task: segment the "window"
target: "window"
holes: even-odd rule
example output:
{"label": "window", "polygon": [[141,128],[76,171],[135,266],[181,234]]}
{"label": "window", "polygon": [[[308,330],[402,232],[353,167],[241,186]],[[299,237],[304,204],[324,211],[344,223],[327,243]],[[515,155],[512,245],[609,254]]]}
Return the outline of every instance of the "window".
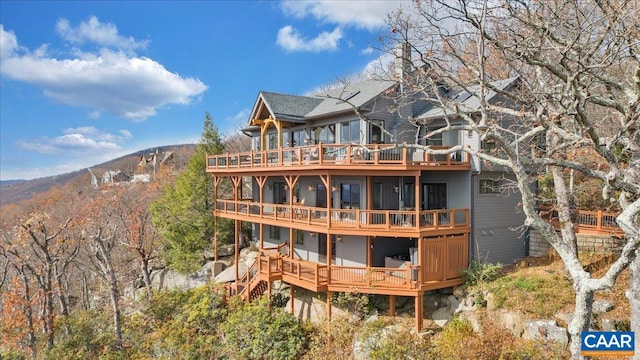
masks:
{"label": "window", "polygon": [[[442,146],[443,144],[443,133],[439,133],[431,136],[430,138],[426,139],[426,145],[435,146]],[[431,128],[426,128],[425,131],[425,135],[430,133],[432,131],[438,130],[436,129]]]}
{"label": "window", "polygon": [[340,143],[360,143],[360,120],[345,122],[341,123],[341,132]]}
{"label": "window", "polygon": [[286,204],[287,202],[287,191],[286,184],[283,182],[274,182],[273,185],[273,203],[276,204]]}
{"label": "window", "polygon": [[267,149],[277,149],[278,147],[278,134],[276,133],[268,133],[267,136]]}
{"label": "window", "polygon": [[426,183],[422,185],[422,202],[421,207],[423,210],[446,209],[447,207],[447,191],[445,183]]}
{"label": "window", "polygon": [[384,189],[383,184],[382,182],[373,182],[372,185],[372,209],[375,210],[379,210],[383,209],[383,193]]}
{"label": "window", "polygon": [[[321,257],[323,256],[326,260],[327,252],[327,234],[321,233],[319,233],[318,236],[318,252]],[[331,250],[330,248],[331,254],[331,259],[334,260],[336,259],[336,241],[337,239],[335,235],[331,235]]]}
{"label": "window", "polygon": [[252,139],[253,141],[253,150],[257,151],[262,150],[261,147],[261,142],[259,134],[258,136],[254,136]]}
{"label": "window", "polygon": [[403,181],[403,184],[402,199],[404,203],[404,207],[411,208],[413,208],[415,203],[415,187],[414,183],[404,183]]}
{"label": "window", "polygon": [[500,180],[488,179],[480,179],[479,182],[479,193],[482,194],[492,194],[499,193],[502,185],[502,181]]}
{"label": "window", "polygon": [[291,137],[290,144],[288,144],[292,147],[305,145],[304,143],[306,135],[304,130],[297,130],[291,132]]}
{"label": "window", "polygon": [[324,143],[335,143],[335,124],[330,124],[330,125],[315,127],[311,128],[311,139],[313,144]]}
{"label": "window", "polygon": [[298,245],[304,245],[304,231],[296,229],[295,231],[294,229],[295,235],[294,233],[295,239],[295,244]]}
{"label": "window", "polygon": [[376,144],[385,143],[387,139],[386,138],[383,133],[382,128],[384,128],[384,121],[380,120],[372,120],[371,123],[371,132],[370,130],[371,138],[371,143]]}
{"label": "window", "polygon": [[341,208],[346,209],[360,209],[360,184],[349,184],[341,183]]}
{"label": "window", "polygon": [[482,149],[487,151],[491,151],[496,149],[497,147],[496,143],[493,141],[490,140],[486,141],[482,141],[481,146]]}
{"label": "window", "polygon": [[270,238],[274,240],[280,240],[281,227],[271,225],[270,228]]}

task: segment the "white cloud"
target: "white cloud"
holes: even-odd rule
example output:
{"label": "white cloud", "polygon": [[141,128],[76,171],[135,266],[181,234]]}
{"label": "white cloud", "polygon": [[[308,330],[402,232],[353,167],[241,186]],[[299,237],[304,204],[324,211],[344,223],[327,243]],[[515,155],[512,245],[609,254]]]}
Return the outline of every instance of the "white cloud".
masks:
{"label": "white cloud", "polygon": [[110,23],[101,23],[96,16],[92,16],[86,21],[82,22],[75,28],[70,25],[67,19],[59,19],[56,24],[56,30],[62,38],[72,43],[81,44],[87,42],[92,42],[102,46],[112,47],[120,49],[127,49],[132,50],[140,48],[144,49],[148,45],[149,41],[137,41],[132,37],[125,37],[120,35],[116,26]]}
{"label": "white cloud", "polygon": [[[22,54],[18,54],[19,45],[15,33],[5,31],[0,23],[0,33],[2,49],[2,64],[1,71],[3,76],[40,87],[46,96],[68,105],[91,108],[90,118],[97,116],[103,111],[138,122],[156,114],[157,109],[168,104],[189,104],[206,90],[207,86],[196,78],[185,78],[173,72],[169,72],[163,65],[149,58],[132,55],[126,52],[142,44],[132,39],[120,37],[112,24],[101,24],[92,17],[86,24],[84,32],[78,36],[79,41],[83,39],[90,39],[101,44],[109,44],[123,49],[112,49],[102,48],[98,53],[84,52],[76,48],[72,57],[60,59],[46,56],[46,47],[41,47],[33,53],[26,51]],[[65,24],[58,26],[66,30]],[[83,29],[82,23],[78,28]]]}
{"label": "white cloud", "polygon": [[0,59],[8,58],[13,55],[15,51],[18,47],[17,39],[13,31],[5,31],[3,26],[4,25],[0,24]]}
{"label": "white cloud", "polygon": [[56,154],[63,153],[66,155],[76,155],[99,154],[111,156],[122,151],[121,145],[124,141],[132,138],[131,132],[127,130],[119,130],[118,135],[100,131],[96,128],[91,126],[86,127],[68,128],[63,130],[63,135],[52,138],[44,136],[36,139],[26,140],[22,139],[17,141],[18,147],[24,150],[32,151],[44,154]]}
{"label": "white cloud", "polygon": [[395,0],[377,1],[346,1],[324,0],[301,1],[295,0],[287,0],[282,3],[282,7],[285,14],[299,18],[311,16],[317,20],[347,26],[352,26],[369,30],[373,30],[381,28],[385,26],[386,15],[404,5],[410,2],[406,0],[402,1]]}
{"label": "white cloud", "polygon": [[323,32],[313,39],[306,39],[300,35],[300,33],[290,25],[289,25],[279,29],[277,37],[276,44],[288,51],[295,51],[318,52],[327,50],[332,51],[337,49],[339,41],[343,38],[343,33],[340,27],[336,27],[332,32]]}

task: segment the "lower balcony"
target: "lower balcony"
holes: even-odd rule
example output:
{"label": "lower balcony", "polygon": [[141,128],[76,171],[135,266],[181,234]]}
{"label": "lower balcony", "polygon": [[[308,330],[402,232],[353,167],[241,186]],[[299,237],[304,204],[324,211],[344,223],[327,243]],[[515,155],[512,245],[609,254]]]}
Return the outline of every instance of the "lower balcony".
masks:
{"label": "lower balcony", "polygon": [[298,205],[287,205],[255,202],[251,200],[228,200],[218,199],[216,203],[216,216],[252,222],[283,226],[287,223],[313,231],[321,231],[331,230],[345,234],[369,234],[373,232],[380,234],[412,234],[421,233],[438,234],[457,233],[469,231],[470,227],[469,209],[451,209],[423,210],[417,211],[413,209],[397,210],[331,209]]}
{"label": "lower balcony", "polygon": [[278,280],[316,292],[353,292],[388,295],[415,296],[422,291],[450,287],[464,283],[461,270],[468,268],[468,234],[422,238],[420,259],[421,265],[412,265],[410,261],[406,261],[395,267],[351,266],[337,266],[302,260],[289,257],[286,244],[261,249],[260,256],[239,281],[240,289],[249,285],[253,276],[265,281]]}

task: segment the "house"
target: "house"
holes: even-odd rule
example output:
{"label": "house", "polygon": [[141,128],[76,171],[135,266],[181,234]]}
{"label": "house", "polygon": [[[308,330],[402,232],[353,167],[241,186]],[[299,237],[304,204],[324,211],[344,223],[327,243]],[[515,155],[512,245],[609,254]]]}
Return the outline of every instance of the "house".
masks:
{"label": "house", "polygon": [[[503,192],[499,185],[509,177],[502,170],[489,168],[461,151],[434,155],[417,148],[393,146],[390,142],[392,135],[400,143],[430,145],[432,149],[446,149],[459,145],[476,149],[491,146],[481,143],[476,135],[461,131],[443,133],[426,141],[423,134],[445,125],[446,112],[424,101],[416,101],[397,111],[388,95],[402,90],[398,81],[367,80],[309,96],[301,96],[262,92],[258,94],[245,133],[252,138],[252,150],[248,152],[207,156],[207,169],[217,186],[226,181],[234,189],[232,198],[216,198],[216,216],[235,220],[237,230],[244,221],[252,224],[254,240],[261,254],[243,275],[236,270],[236,280],[229,290],[250,299],[271,290],[271,282],[280,280],[296,287],[326,293],[329,300],[333,292],[353,292],[388,295],[391,315],[395,314],[396,296],[414,297],[416,329],[422,328],[424,292],[463,284],[461,270],[467,268],[471,257],[493,262],[511,263],[527,256],[527,237],[511,229],[523,223],[524,215],[517,210],[520,194]],[[478,100],[465,91],[443,90],[443,95],[462,101],[470,108],[477,107]],[[502,87],[514,86],[516,78],[496,84]],[[241,190],[247,182],[252,187],[251,195]],[[490,101],[500,101],[499,96],[492,93]]]}
{"label": "house", "polygon": [[172,159],[173,159],[174,155],[172,151],[168,151],[161,153],[156,149],[156,151],[145,155],[146,154],[141,155],[134,171],[132,182],[149,182],[154,180],[158,169]]}

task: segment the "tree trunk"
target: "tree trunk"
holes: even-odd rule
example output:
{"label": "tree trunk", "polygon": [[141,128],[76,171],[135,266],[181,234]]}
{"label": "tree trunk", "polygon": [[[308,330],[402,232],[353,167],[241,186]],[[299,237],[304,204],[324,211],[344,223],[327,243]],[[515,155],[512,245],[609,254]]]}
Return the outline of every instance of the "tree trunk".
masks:
{"label": "tree trunk", "polygon": [[143,276],[143,280],[145,284],[147,296],[148,299],[151,299],[152,293],[152,286],[150,277],[149,264],[149,260],[145,258],[141,258],[141,271]]}
{"label": "tree trunk", "polygon": [[33,359],[37,356],[36,338],[34,326],[33,316],[33,312],[31,304],[31,293],[29,285],[28,279],[22,271],[21,274],[24,284],[24,299],[25,301],[24,310],[23,310],[27,321],[28,333],[28,346],[31,350]]}
{"label": "tree trunk", "polygon": [[629,301],[631,311],[630,318],[630,331],[635,332],[635,358],[640,360],[640,251],[636,250],[636,257],[629,267],[630,275],[629,287],[626,294]]}
{"label": "tree trunk", "polygon": [[582,359],[581,350],[581,335],[582,331],[588,331],[590,324],[594,291],[582,289],[581,281],[576,282],[576,292],[575,311],[572,319],[568,326],[568,330],[570,337],[570,343],[571,359]]}
{"label": "tree trunk", "polygon": [[119,303],[119,294],[117,278],[110,254],[111,247],[106,244],[107,239],[102,239],[98,237],[95,241],[99,251],[98,262],[102,271],[103,275],[109,286],[110,297],[113,314],[113,319],[114,333],[116,344],[115,343],[116,348],[121,349],[122,347],[122,341],[121,318]]}

